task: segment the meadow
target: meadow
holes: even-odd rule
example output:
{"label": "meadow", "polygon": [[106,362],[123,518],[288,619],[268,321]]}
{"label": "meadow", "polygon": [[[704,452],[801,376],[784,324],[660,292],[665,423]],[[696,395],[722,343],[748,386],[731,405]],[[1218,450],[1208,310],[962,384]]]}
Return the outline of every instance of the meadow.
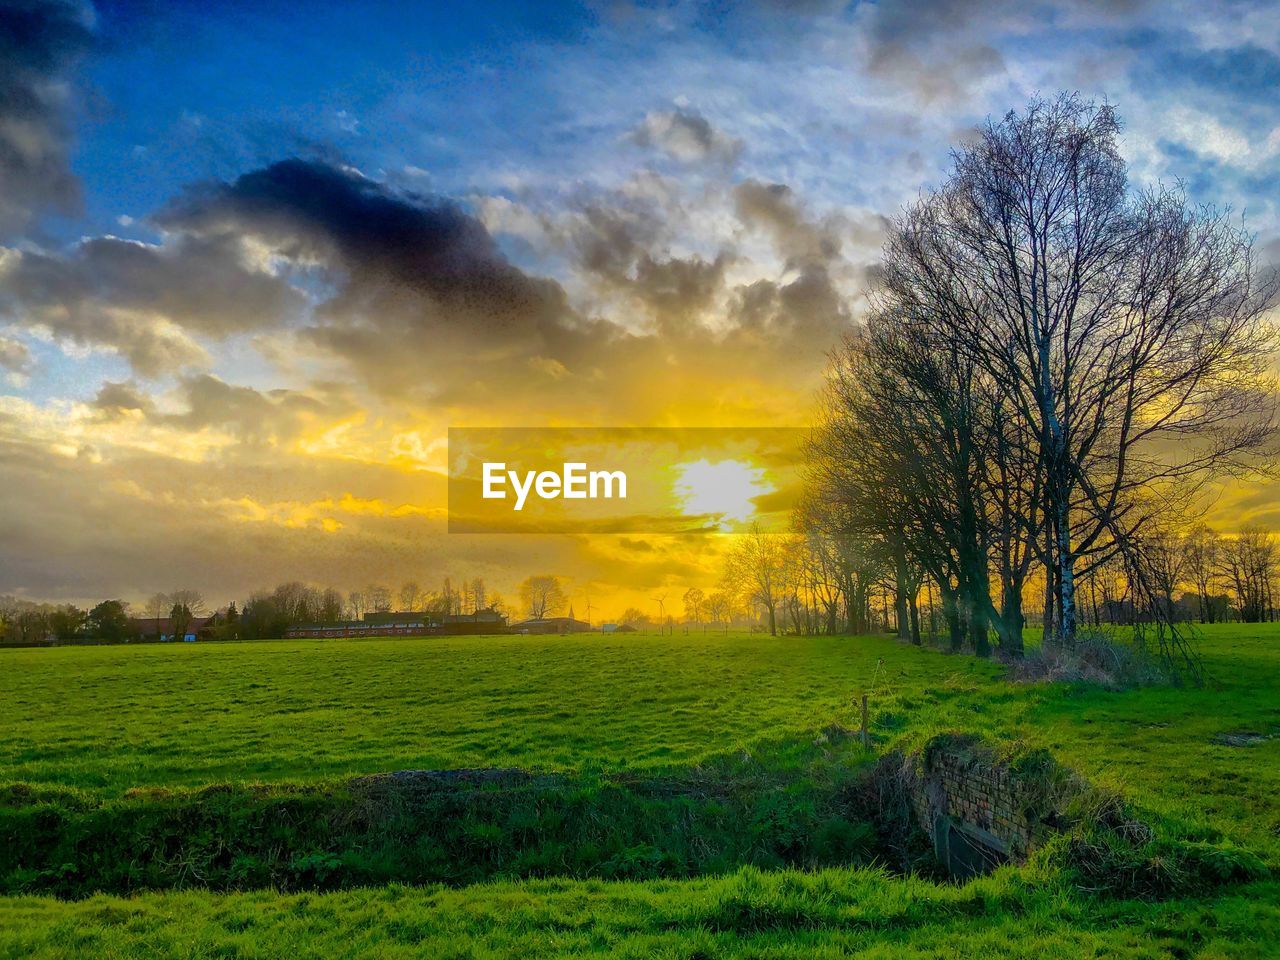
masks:
{"label": "meadow", "polygon": [[947,658],[880,639],[786,638],[714,634],[684,636],[472,637],[87,647],[0,651],[0,697],[7,706],[0,721],[0,769],[4,778],[117,793],[139,785],[198,785],[234,780],[297,782],[387,770],[514,766],[537,770],[599,768],[645,770],[688,766],[762,741],[801,736],[837,719],[850,722],[853,697],[865,690],[915,692],[974,684],[995,692],[998,667],[969,658]]}
{"label": "meadow", "polygon": [[[886,872],[864,836],[828,831],[846,810],[848,775],[874,761],[853,742],[831,745],[820,730],[856,725],[853,697],[869,693],[876,754],[953,729],[1040,747],[1186,842],[1224,844],[1258,857],[1274,878],[1280,860],[1280,738],[1233,746],[1228,734],[1280,734],[1280,629],[1273,625],[1206,628],[1202,647],[1210,678],[1203,688],[1152,687],[1116,692],[1083,686],[1009,683],[998,664],[901,645],[889,638],[770,638],[758,635],[510,637],[0,650],[0,810],[9,843],[48,831],[77,856],[109,834],[123,844],[180,827],[206,830],[211,803],[238,804],[230,821],[249,833],[271,829],[263,815],[296,804],[293,834],[310,844],[281,871],[234,856],[216,878],[202,867],[175,880],[167,862],[125,874],[82,870],[60,887],[15,868],[0,902],[0,956],[756,956],[820,956],[867,949],[870,956],[1273,956],[1280,939],[1280,886],[1269,878],[1144,899],[1090,895],[1066,883],[1057,863],[1043,859],[965,884]],[[393,770],[515,767],[554,777],[520,795],[539,816],[532,821],[513,805],[499,822],[470,821],[456,836],[434,833],[431,851],[404,852],[404,836],[380,852],[368,832],[346,844],[328,871],[317,871],[312,848],[333,839],[298,827],[313,811],[347,803],[346,778]],[[398,884],[396,870],[427,878],[443,859],[465,860],[472,869],[443,883]],[[63,892],[63,899],[19,894],[25,889]],[[527,833],[498,842],[496,829]],[[596,860],[572,858],[586,844]]]}

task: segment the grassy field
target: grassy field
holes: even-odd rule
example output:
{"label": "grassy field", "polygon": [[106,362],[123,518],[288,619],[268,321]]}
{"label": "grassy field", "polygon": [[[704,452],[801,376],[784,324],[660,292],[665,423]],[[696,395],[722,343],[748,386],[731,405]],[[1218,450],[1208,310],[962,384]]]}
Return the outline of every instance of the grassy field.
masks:
{"label": "grassy field", "polygon": [[1159,903],[1084,901],[1025,884],[1003,873],[958,887],[885,877],[875,871],[763,872],[747,870],[729,877],[638,884],[556,880],[474,886],[460,889],[394,887],[318,895],[176,893],[133,898],[99,897],[72,903],[30,898],[0,899],[0,957],[48,960],[73,957],[254,958],[431,958],[435,960],[566,957],[704,960],[716,958],[920,958],[990,958],[1066,960],[1095,957],[1259,960],[1275,956],[1280,937],[1280,884],[1256,884],[1210,900]]}
{"label": "grassy field", "polygon": [[[1081,687],[1009,684],[996,664],[906,647],[884,638],[799,639],[734,636],[413,639],[0,651],[0,783],[26,782],[36,791],[71,790],[88,807],[133,811],[132,787],[170,787],[179,791],[243,781],[324,786],[352,774],[415,768],[514,767],[595,777],[620,772],[665,784],[750,760],[780,784],[815,780],[814,733],[833,721],[852,725],[852,695],[869,690],[878,746],[920,742],[934,731],[963,730],[1044,747],[1099,785],[1114,790],[1184,837],[1237,843],[1280,871],[1280,738],[1241,748],[1215,742],[1216,735],[1240,731],[1280,732],[1280,628],[1230,625],[1206,630],[1203,650],[1211,679],[1202,689],[1147,688],[1116,693]],[[183,891],[62,901],[39,897],[0,898],[0,956],[672,956],[820,956],[869,949],[869,956],[1272,957],[1280,940],[1280,887],[1270,880],[1156,903],[1085,896],[1066,888],[1043,861],[960,886],[863,869],[758,870],[706,859],[680,869],[711,875],[628,883],[579,878],[303,893]],[[666,811],[721,829],[741,814],[720,803],[674,807],[637,793],[648,827],[672,831]],[[734,862],[763,862],[745,845]]]}
{"label": "grassy field", "polygon": [[880,639],[781,639],[715,636],[505,637],[72,647],[25,651],[0,649],[0,777],[116,792],[140,785],[198,785],[232,780],[295,781],[400,769],[515,766],[533,769],[649,769],[687,766],[753,744],[811,733],[839,716],[848,721],[853,693],[869,688],[912,692],[977,685],[995,694],[997,667],[968,658],[947,658]]}

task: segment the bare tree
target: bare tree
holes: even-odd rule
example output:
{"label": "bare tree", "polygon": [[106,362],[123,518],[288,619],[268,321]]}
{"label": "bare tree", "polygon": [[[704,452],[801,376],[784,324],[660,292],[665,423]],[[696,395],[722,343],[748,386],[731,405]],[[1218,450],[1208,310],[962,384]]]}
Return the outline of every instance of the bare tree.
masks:
{"label": "bare tree", "polygon": [[1196,591],[1198,616],[1202,623],[1213,623],[1217,613],[1213,600],[1213,591],[1218,581],[1219,569],[1219,555],[1221,539],[1217,533],[1203,524],[1198,524],[1190,530],[1184,541],[1186,575]]}
{"label": "bare tree", "polygon": [[709,622],[723,624],[727,633],[732,617],[732,602],[728,594],[723,591],[714,591],[705,598],[705,615]]}
{"label": "bare tree", "polygon": [[398,593],[399,610],[404,611],[413,611],[417,610],[422,598],[421,590],[415,581],[406,581],[401,587]]}
{"label": "bare tree", "polygon": [[170,604],[180,604],[190,610],[192,616],[198,617],[206,615],[207,609],[205,600],[201,592],[193,589],[180,589],[169,594],[167,598]]}
{"label": "bare tree", "polygon": [[318,619],[322,622],[330,623],[340,620],[343,615],[343,601],[341,593],[335,588],[330,587],[324,590],[319,604]]}
{"label": "bare tree", "polygon": [[704,591],[697,587],[691,587],[684,593],[682,599],[684,610],[685,622],[695,626],[703,623],[706,599]]}
{"label": "bare tree", "polygon": [[158,620],[164,618],[167,614],[172,605],[172,601],[169,595],[162,593],[156,593],[147,600],[144,608],[148,619]]}
{"label": "bare tree", "polygon": [[1277,573],[1277,544],[1274,535],[1260,527],[1247,527],[1234,537],[1224,538],[1220,551],[1220,566],[1224,577],[1234,593],[1238,615],[1242,622],[1259,622],[1272,619],[1274,612],[1273,591]]}
{"label": "bare tree", "polygon": [[558,615],[564,608],[567,602],[567,597],[560,579],[552,575],[537,575],[528,577],[520,586],[521,603],[531,619],[542,619]]}
{"label": "bare tree", "polygon": [[1001,389],[1007,417],[1018,419],[1041,484],[1056,603],[1057,639],[1071,644],[1077,624],[1076,574],[1080,562],[1107,540],[1121,548],[1148,517],[1134,502],[1165,486],[1195,484],[1225,469],[1243,468],[1271,437],[1271,408],[1264,367],[1271,337],[1261,318],[1275,288],[1273,279],[1259,282],[1249,239],[1216,210],[1190,207],[1176,190],[1130,194],[1116,140],[1120,126],[1113,110],[1066,95],[1052,101],[1034,101],[1024,113],[988,123],[977,142],[956,152],[954,173],[940,190],[918,203],[895,225],[886,248],[885,299],[895,309],[950,335],[950,346],[982,368]]}
{"label": "bare tree", "polygon": [[777,636],[777,607],[782,594],[785,558],[781,536],[762,532],[758,524],[754,524],[749,532],[740,536],[729,552],[725,573],[726,585],[749,602],[759,604],[767,615],[770,634]]}
{"label": "bare tree", "polygon": [[365,591],[365,598],[368,610],[375,613],[386,613],[391,611],[392,603],[391,591],[386,586],[375,584],[368,586]]}

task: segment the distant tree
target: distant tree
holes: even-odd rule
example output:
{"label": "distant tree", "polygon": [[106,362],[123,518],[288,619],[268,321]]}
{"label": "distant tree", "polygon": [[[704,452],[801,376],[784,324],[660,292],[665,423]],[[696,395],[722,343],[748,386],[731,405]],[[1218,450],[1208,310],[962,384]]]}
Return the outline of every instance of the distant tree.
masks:
{"label": "distant tree", "polygon": [[250,596],[246,602],[240,616],[241,626],[241,636],[246,639],[262,639],[282,636],[288,625],[288,620],[283,614],[275,596],[264,591],[259,591]]}
{"label": "distant tree", "polygon": [[472,603],[472,612],[487,608],[487,593],[485,583],[482,578],[474,578],[471,582],[470,587],[470,591]]}
{"label": "distant tree", "polygon": [[558,577],[551,575],[537,575],[528,577],[521,585],[520,592],[522,605],[531,619],[540,619],[558,615],[564,608],[567,602],[567,596]]}
{"label": "distant tree", "polygon": [[432,593],[425,598],[424,609],[430,617],[438,621],[452,614],[453,605],[451,599],[443,593]]}
{"label": "distant tree", "polygon": [[0,636],[12,642],[23,643],[39,643],[56,634],[56,628],[54,624],[54,608],[46,604],[39,604],[10,597],[0,598]]}
{"label": "distant tree", "polygon": [[764,533],[756,523],[749,533],[742,535],[730,550],[725,573],[725,582],[729,588],[749,602],[757,604],[765,610],[771,635],[777,636],[777,607],[782,595],[786,558],[783,544],[778,537]]}
{"label": "distant tree", "polygon": [[650,626],[652,625],[652,618],[638,608],[631,607],[624,610],[619,619],[619,624],[630,626],[638,629]]}
{"label": "distant tree", "polygon": [[1173,595],[1185,577],[1187,557],[1186,547],[1182,537],[1171,531],[1162,529],[1152,523],[1130,551],[1130,562],[1142,563],[1143,569],[1142,579],[1151,595],[1151,599],[1160,605],[1159,614],[1171,622],[1179,619]]}
{"label": "distant tree", "polygon": [[131,633],[127,611],[127,604],[119,600],[113,599],[100,602],[89,612],[86,624],[86,632],[91,636],[109,641],[122,642],[130,638]]}
{"label": "distant tree", "polygon": [[318,619],[321,603],[321,594],[317,589],[298,581],[290,581],[276,587],[272,594],[276,606],[286,626],[314,622]]}
{"label": "distant tree", "polygon": [[1201,622],[1212,623],[1217,618],[1218,607],[1212,602],[1213,590],[1218,581],[1221,537],[1207,526],[1201,524],[1194,527],[1187,535],[1184,541],[1186,575],[1194,586],[1197,600],[1197,614]]}
{"label": "distant tree", "polygon": [[414,581],[407,581],[401,587],[398,594],[399,607],[400,611],[416,611],[422,599],[422,592],[418,584]]}
{"label": "distant tree", "polygon": [[145,616],[154,622],[146,630],[151,636],[159,632],[158,621],[165,617],[172,606],[173,602],[169,595],[164,593],[156,593],[147,600],[145,606]]}
{"label": "distant tree", "polygon": [[446,577],[443,582],[440,598],[443,604],[443,612],[448,615],[461,613],[462,608],[460,593],[452,586],[451,579]]}
{"label": "distant tree", "polygon": [[235,640],[240,639],[241,624],[239,611],[234,601],[231,601],[219,620],[217,634],[218,638],[224,640]]}
{"label": "distant tree", "polygon": [[190,612],[191,616],[196,617],[204,616],[207,612],[206,604],[203,596],[199,591],[192,589],[182,589],[174,591],[167,596],[170,603],[185,606]]}
{"label": "distant tree", "polygon": [[367,608],[364,594],[358,591],[351,591],[348,596],[347,605],[351,619],[356,620],[361,620]]}
{"label": "distant tree", "polygon": [[697,587],[692,587],[685,592],[682,599],[686,622],[697,625],[703,622],[706,599],[704,591]]}
{"label": "distant tree", "polygon": [[67,640],[75,638],[81,634],[87,620],[87,612],[72,605],[68,604],[54,607],[48,615],[49,630],[60,640]]}
{"label": "distant tree", "polygon": [[385,613],[391,610],[392,602],[390,590],[384,586],[375,584],[367,587],[365,593],[368,610],[375,613]]}
{"label": "distant tree", "polygon": [[1250,623],[1271,620],[1274,609],[1273,592],[1280,556],[1274,535],[1262,528],[1247,527],[1234,537],[1224,538],[1220,552],[1220,565],[1225,579],[1235,596],[1238,614],[1241,621]]}
{"label": "distant tree", "polygon": [[184,640],[188,629],[193,619],[193,614],[191,609],[186,603],[174,603],[168,615],[173,629],[172,640]]}
{"label": "distant tree", "polygon": [[343,614],[343,601],[341,593],[332,587],[326,589],[321,596],[319,618],[322,622],[330,623],[340,620]]}
{"label": "distant tree", "polygon": [[723,623],[727,632],[732,616],[732,601],[729,595],[723,591],[715,591],[706,597],[704,608],[707,619],[713,623]]}

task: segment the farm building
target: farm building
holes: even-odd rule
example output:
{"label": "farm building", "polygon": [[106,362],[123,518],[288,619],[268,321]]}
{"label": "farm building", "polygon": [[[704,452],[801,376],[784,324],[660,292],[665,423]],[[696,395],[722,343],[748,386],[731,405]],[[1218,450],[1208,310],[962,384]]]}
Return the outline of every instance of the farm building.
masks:
{"label": "farm building", "polygon": [[553,617],[528,619],[511,625],[509,630],[514,633],[537,634],[566,634],[591,632],[592,628],[589,623],[574,618],[570,617]]}
{"label": "farm building", "polygon": [[440,616],[427,612],[378,612],[366,613],[362,620],[298,625],[285,631],[287,638],[310,638],[388,636],[467,635],[506,633],[506,620],[501,614],[489,607],[472,613]]}
{"label": "farm building", "polygon": [[178,640],[193,642],[199,639],[210,639],[216,620],[216,614],[203,617],[193,617],[186,626],[181,637],[176,637],[173,619],[167,617],[157,618],[130,618],[130,627],[135,634],[145,639],[157,639],[163,642]]}
{"label": "farm building", "polygon": [[386,621],[347,621],[324,623],[302,624],[288,628],[285,632],[285,638],[330,638],[386,636],[420,636],[439,632],[434,625],[421,619],[403,619]]}

